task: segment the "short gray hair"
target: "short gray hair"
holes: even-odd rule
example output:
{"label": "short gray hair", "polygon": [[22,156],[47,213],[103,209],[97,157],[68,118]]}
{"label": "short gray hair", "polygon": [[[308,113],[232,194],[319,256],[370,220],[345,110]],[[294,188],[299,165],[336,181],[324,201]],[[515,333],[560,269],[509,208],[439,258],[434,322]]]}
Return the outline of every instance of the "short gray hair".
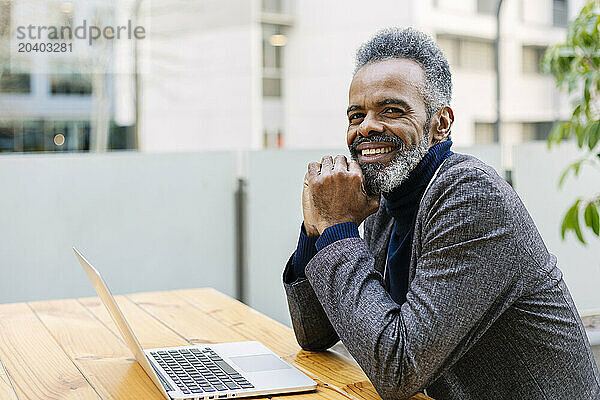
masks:
{"label": "short gray hair", "polygon": [[385,29],[378,32],[368,41],[362,44],[357,51],[354,74],[367,63],[397,58],[408,59],[415,61],[423,68],[425,75],[424,87],[420,88],[426,107],[428,120],[436,111],[445,106],[449,106],[452,94],[451,72],[447,61],[442,51],[432,38],[424,33],[411,28],[400,29],[395,27]]}

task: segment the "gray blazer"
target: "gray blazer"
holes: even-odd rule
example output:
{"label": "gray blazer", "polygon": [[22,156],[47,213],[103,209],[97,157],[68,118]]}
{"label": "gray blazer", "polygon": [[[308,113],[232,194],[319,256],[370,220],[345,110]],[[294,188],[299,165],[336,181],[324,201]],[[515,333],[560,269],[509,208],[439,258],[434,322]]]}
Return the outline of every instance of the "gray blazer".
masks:
{"label": "gray blazer", "polygon": [[391,299],[383,277],[392,223],[383,206],[365,221],[364,237],[339,240],[320,251],[306,266],[307,279],[285,285],[295,336],[303,349],[315,351],[325,350],[341,339],[384,399],[405,399],[424,389],[435,399],[553,399],[600,399],[600,379],[584,329],[554,256],[548,252],[534,223],[516,193],[493,169],[471,156],[454,154],[444,162],[421,200],[414,229],[407,301],[400,306]]}

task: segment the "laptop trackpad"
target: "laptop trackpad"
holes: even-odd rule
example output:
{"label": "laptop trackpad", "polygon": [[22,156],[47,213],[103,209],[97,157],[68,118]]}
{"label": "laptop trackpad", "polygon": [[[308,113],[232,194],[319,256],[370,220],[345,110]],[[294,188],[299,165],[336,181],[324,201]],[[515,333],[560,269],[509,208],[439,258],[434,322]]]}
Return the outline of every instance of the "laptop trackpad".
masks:
{"label": "laptop trackpad", "polygon": [[228,357],[242,369],[247,372],[256,372],[277,370],[292,368],[277,357],[271,354],[262,354],[260,355]]}

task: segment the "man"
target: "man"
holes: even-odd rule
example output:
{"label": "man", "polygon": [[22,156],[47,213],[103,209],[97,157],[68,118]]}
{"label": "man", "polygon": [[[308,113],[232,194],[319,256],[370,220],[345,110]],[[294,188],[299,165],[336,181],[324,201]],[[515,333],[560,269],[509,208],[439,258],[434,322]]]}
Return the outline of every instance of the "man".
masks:
{"label": "man", "polygon": [[[284,281],[295,334],[300,345],[307,350],[322,351],[341,340],[384,399],[405,399],[423,390],[436,399],[600,399],[600,381],[587,338],[554,256],[549,254],[529,214],[512,188],[491,168],[473,157],[451,153],[449,137],[454,117],[450,107],[451,77],[448,64],[438,46],[427,36],[412,29],[382,31],[358,50],[356,68],[349,92],[347,143],[353,160],[340,156],[309,163],[302,197],[304,218],[298,247],[285,268]],[[364,240],[356,228],[364,221]]]}

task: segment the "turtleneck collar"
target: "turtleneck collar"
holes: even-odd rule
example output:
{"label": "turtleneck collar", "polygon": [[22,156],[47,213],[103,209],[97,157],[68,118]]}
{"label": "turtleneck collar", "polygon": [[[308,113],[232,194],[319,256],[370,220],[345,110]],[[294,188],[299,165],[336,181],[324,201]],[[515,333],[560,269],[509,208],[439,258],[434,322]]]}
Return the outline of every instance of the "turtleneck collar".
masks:
{"label": "turtleneck collar", "polygon": [[429,182],[437,169],[446,158],[454,153],[450,150],[452,142],[448,140],[437,144],[431,147],[423,158],[409,174],[407,178],[400,186],[389,193],[382,193],[386,201],[385,207],[389,215],[397,219],[397,222],[406,223],[410,223],[418,207],[419,202],[422,195]]}

